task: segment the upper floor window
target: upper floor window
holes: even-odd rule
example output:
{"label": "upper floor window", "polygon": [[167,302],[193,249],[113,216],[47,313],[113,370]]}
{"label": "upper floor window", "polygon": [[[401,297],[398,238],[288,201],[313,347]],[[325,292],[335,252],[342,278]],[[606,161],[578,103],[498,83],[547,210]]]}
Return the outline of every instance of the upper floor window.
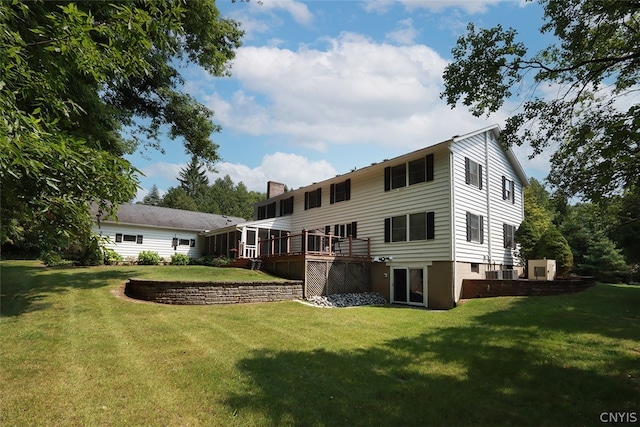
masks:
{"label": "upper floor window", "polygon": [[348,200],[350,200],[351,194],[351,181],[352,180],[348,179],[339,183],[331,184],[330,189],[330,203],[332,204]]}
{"label": "upper floor window", "polygon": [[321,201],[322,197],[321,188],[317,188],[319,189],[313,191],[305,192],[305,210],[314,208],[321,207]]}
{"label": "upper floor window", "polygon": [[434,178],[434,155],[430,154],[424,157],[395,166],[385,168],[385,192],[390,190],[433,180]]}
{"label": "upper floor window", "polygon": [[515,189],[514,182],[515,181],[507,179],[504,175],[502,178],[502,188],[503,200],[507,200],[511,202],[511,203],[515,203]]}
{"label": "upper floor window", "polygon": [[276,203],[274,200],[274,202],[261,206],[258,207],[258,220],[270,218],[274,218],[276,215]]}
{"label": "upper floor window", "polygon": [[293,213],[294,200],[293,196],[289,197],[290,198],[280,200],[280,216],[288,215]]}
{"label": "upper floor window", "polygon": [[483,188],[482,177],[482,165],[466,157],[465,158],[465,180],[466,184],[469,184],[477,187],[481,190]]}

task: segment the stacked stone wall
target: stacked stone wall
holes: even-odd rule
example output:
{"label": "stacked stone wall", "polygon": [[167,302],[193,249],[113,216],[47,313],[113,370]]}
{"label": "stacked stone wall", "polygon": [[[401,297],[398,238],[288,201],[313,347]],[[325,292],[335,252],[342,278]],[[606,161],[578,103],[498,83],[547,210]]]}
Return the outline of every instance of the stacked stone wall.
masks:
{"label": "stacked stone wall", "polygon": [[130,279],[125,288],[125,294],[132,298],[166,304],[195,305],[268,302],[303,299],[303,281],[236,283],[238,282],[192,282],[170,281],[159,281],[139,279]]}

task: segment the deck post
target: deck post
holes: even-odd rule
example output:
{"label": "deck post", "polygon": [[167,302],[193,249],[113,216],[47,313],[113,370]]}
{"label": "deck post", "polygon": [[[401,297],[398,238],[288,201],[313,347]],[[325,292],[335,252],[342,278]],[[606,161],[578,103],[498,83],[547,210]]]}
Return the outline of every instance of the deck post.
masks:
{"label": "deck post", "polygon": [[348,236],[349,248],[349,256],[352,257],[353,255],[353,239],[351,235]]}
{"label": "deck post", "polygon": [[286,235],[286,254],[289,255],[290,253],[290,246],[291,248],[290,241],[291,237],[289,232],[287,232]]}
{"label": "deck post", "polygon": [[370,258],[371,256],[371,239],[369,238],[367,238],[367,257]]}
{"label": "deck post", "polygon": [[306,255],[307,255],[308,251],[308,230],[304,229],[302,230],[302,234],[303,254]]}

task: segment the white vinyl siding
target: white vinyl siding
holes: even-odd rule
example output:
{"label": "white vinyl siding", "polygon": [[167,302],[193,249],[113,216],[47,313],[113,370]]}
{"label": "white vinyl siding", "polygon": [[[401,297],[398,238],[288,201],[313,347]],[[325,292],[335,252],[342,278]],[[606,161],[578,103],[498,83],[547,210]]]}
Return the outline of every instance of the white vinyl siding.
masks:
{"label": "white vinyl siding", "polygon": [[[154,251],[167,260],[174,254],[179,253],[188,255],[189,257],[196,258],[200,257],[203,249],[204,241],[195,231],[189,231],[137,226],[121,224],[107,223],[103,222],[100,228],[94,227],[94,232],[110,239],[105,246],[114,250],[124,258],[131,256],[137,258],[140,251]],[[135,241],[127,241],[123,238],[122,242],[116,242],[116,234],[120,234],[123,236],[135,236]],[[174,248],[174,238],[177,239],[178,245]],[[136,243],[141,240],[142,244]]]}
{"label": "white vinyl siding", "polygon": [[[393,256],[394,263],[399,262],[420,265],[436,260],[449,260],[451,251],[450,228],[449,153],[445,144],[436,151],[421,150],[398,159],[395,163],[387,162],[350,174],[351,184],[351,198],[348,203],[322,204],[320,208],[304,210],[304,192],[315,189],[318,185],[291,192],[295,197],[294,213],[291,217],[291,233],[300,233],[303,229],[324,231],[327,226],[357,222],[359,238],[371,238],[371,256]],[[408,236],[404,242],[384,243],[385,218],[415,214],[421,212],[434,212],[434,239],[410,241]],[[433,180],[406,186],[388,191],[384,191],[385,167],[389,166],[393,167],[423,158],[430,153],[434,153],[433,164]],[[323,188],[323,193],[328,194],[332,183],[345,181],[344,176],[318,184]]]}
{"label": "white vinyl siding", "polygon": [[[453,181],[455,196],[455,223],[456,259],[461,262],[484,263],[490,262],[505,265],[513,265],[517,263],[512,250],[505,250],[504,243],[503,223],[512,224],[517,227],[523,219],[522,184],[492,131],[482,132],[465,139],[454,142],[451,147],[453,154]],[[467,241],[467,212],[484,217],[482,243]],[[469,158],[482,166],[482,189],[465,183],[465,158]],[[503,187],[503,176],[505,180],[513,182],[513,199],[504,200]],[[487,144],[485,148],[485,133],[487,137]]]}

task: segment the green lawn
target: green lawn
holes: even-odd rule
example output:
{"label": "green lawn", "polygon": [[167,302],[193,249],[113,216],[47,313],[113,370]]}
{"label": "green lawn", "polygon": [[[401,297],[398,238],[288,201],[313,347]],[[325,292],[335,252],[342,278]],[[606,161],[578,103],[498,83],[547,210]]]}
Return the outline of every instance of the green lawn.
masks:
{"label": "green lawn", "polygon": [[219,306],[174,306],[136,303],[114,296],[113,291],[131,276],[167,274],[182,278],[231,273],[211,268],[196,271],[197,267],[108,267],[47,269],[28,262],[1,262],[0,373],[0,426],[102,425],[225,426],[304,425],[322,426],[347,425],[600,425],[600,412],[640,411],[640,287],[601,284],[583,293],[553,297],[476,299],[447,312],[391,307],[366,307],[347,309],[320,309],[293,302]]}

